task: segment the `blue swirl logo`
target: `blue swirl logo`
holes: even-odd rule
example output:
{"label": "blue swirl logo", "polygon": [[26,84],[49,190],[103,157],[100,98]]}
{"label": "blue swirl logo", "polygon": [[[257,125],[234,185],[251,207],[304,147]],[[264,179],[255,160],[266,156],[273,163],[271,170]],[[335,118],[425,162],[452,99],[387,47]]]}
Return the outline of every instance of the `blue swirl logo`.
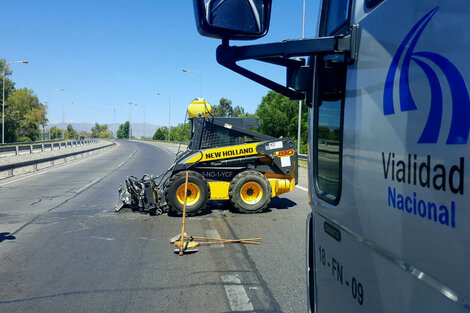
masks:
{"label": "blue swirl logo", "polygon": [[436,53],[424,51],[414,52],[417,43],[424,30],[440,7],[435,7],[416,23],[401,43],[393,58],[386,78],[384,90],[383,105],[384,115],[390,115],[395,114],[393,95],[393,91],[395,83],[395,79],[400,60],[402,59],[398,85],[400,109],[402,112],[416,110],[417,106],[411,94],[409,80],[409,68],[412,61],[420,67],[426,76],[430,86],[431,94],[431,98],[430,109],[427,121],[418,142],[420,144],[428,144],[437,143],[441,127],[443,107],[443,96],[441,84],[436,73],[429,64],[432,63],[440,69],[444,75],[449,86],[452,102],[452,115],[451,124],[446,144],[466,144],[468,139],[470,128],[470,99],[464,79],[454,64],[444,57]]}

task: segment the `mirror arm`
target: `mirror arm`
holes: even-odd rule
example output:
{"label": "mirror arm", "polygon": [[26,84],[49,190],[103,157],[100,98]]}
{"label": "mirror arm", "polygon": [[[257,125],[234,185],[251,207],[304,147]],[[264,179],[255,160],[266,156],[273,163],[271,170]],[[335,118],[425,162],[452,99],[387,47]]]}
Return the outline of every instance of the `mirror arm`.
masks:
{"label": "mirror arm", "polygon": [[304,93],[295,91],[294,89],[286,87],[264,77],[246,69],[236,64],[236,62],[224,57],[220,57],[224,53],[219,53],[219,49],[224,46],[219,46],[217,50],[217,59],[218,63],[231,70],[266,87],[286,96],[292,99],[303,100],[305,97]]}
{"label": "mirror arm", "polygon": [[[359,29],[358,25],[353,25],[349,33],[346,35],[323,37],[310,39],[288,40],[276,43],[242,46],[229,46],[229,39],[224,39],[222,43],[217,49],[217,59],[218,63],[262,85],[280,93],[294,100],[299,100],[304,99],[305,94],[292,88],[281,85],[248,70],[236,64],[236,62],[244,60],[256,60],[286,67],[291,74],[305,65],[305,60],[301,59],[289,59],[293,57],[322,55],[334,53],[346,55],[346,61],[350,64],[354,63],[357,58]],[[300,81],[298,86],[305,86],[305,82]],[[304,74],[304,70],[298,72]]]}
{"label": "mirror arm", "polygon": [[298,68],[305,65],[305,59],[301,58],[297,58],[293,59],[282,57],[272,57],[268,58],[264,58],[258,59],[257,60],[268,63],[286,67],[289,68]]}

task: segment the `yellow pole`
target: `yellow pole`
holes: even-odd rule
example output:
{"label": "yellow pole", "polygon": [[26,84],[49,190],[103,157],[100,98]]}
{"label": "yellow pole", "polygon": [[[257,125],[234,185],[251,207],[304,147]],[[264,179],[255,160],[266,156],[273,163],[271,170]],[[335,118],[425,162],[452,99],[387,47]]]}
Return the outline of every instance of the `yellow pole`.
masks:
{"label": "yellow pole", "polygon": [[183,214],[182,227],[180,244],[180,248],[179,255],[183,255],[184,254],[183,249],[184,245],[184,241],[185,235],[184,237],[185,229],[185,221],[186,209],[187,197],[188,177],[188,171],[186,171],[185,182],[184,200],[183,207]]}

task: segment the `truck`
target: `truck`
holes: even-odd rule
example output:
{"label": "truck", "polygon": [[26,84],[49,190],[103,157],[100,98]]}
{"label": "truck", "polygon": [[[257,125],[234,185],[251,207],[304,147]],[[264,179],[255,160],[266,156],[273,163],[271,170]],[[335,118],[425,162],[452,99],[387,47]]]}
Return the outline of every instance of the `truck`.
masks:
{"label": "truck", "polygon": [[[470,266],[470,210],[468,162],[469,155],[470,105],[469,89],[470,69],[467,50],[470,46],[470,1],[415,0],[321,0],[316,37],[261,44],[235,46],[230,44],[230,40],[255,40],[268,34],[272,0],[193,0],[199,34],[223,40],[216,52],[217,61],[222,65],[254,81],[293,99],[306,101],[309,108],[309,180],[308,197],[312,211],[307,218],[306,266],[308,310],[314,312],[470,312]],[[286,83],[279,83],[236,64],[244,60],[257,60],[286,68]]]}

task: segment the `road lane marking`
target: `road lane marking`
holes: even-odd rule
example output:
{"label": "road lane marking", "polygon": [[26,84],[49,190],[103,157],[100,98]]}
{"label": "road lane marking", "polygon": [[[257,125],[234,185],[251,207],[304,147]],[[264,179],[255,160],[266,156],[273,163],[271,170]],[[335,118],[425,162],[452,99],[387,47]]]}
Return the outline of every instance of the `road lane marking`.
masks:
{"label": "road lane marking", "polygon": [[308,189],[304,187],[297,185],[296,184],[296,188],[297,188],[304,191],[308,192]]}
{"label": "road lane marking", "polygon": [[91,238],[100,239],[108,241],[113,241],[116,239],[112,238],[105,237],[99,236],[91,236]]}
{"label": "road lane marking", "polygon": [[[214,238],[221,239],[221,238],[217,230],[213,229],[209,230],[206,230],[206,236],[209,238]],[[218,244],[211,244],[210,247],[213,248],[223,248],[224,246],[224,244],[222,243]]]}
{"label": "road lane marking", "polygon": [[[85,190],[104,179],[107,175],[106,176],[98,178],[89,183],[76,191],[75,190],[75,194],[78,194]],[[130,160],[135,153],[137,149],[136,147],[132,153],[131,153],[127,159],[119,164],[115,170],[120,168],[121,166]],[[114,171],[114,170],[112,171],[113,173]]]}
{"label": "road lane marking", "polygon": [[101,180],[101,178],[97,178],[99,179],[96,179],[89,183],[84,186],[76,191],[75,192],[76,194],[80,193],[85,190],[87,189]]}
{"label": "road lane marking", "polygon": [[241,284],[241,282],[237,275],[225,275],[220,277],[224,284],[224,288],[229,302],[230,307],[232,311],[253,311],[254,309],[244,287]]}

